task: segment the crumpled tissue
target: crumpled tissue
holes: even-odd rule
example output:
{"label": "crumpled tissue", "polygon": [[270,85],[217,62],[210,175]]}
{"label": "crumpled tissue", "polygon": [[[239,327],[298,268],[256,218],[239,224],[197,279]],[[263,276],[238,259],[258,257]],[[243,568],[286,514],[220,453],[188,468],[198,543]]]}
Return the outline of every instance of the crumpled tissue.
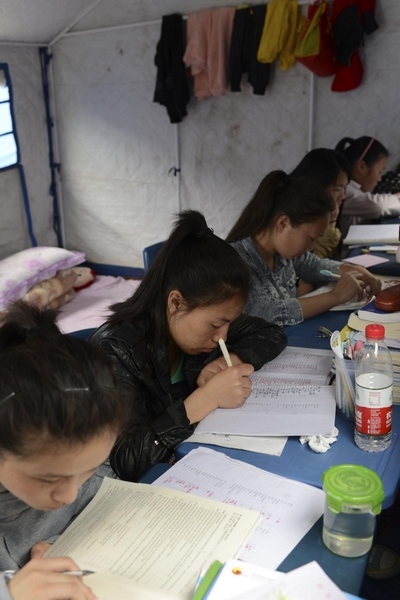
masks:
{"label": "crumpled tissue", "polygon": [[339,431],[335,426],[331,435],[331,436],[316,435],[306,436],[302,436],[298,439],[302,445],[308,442],[309,445],[312,450],[318,453],[324,453],[330,449],[330,445],[336,441]]}

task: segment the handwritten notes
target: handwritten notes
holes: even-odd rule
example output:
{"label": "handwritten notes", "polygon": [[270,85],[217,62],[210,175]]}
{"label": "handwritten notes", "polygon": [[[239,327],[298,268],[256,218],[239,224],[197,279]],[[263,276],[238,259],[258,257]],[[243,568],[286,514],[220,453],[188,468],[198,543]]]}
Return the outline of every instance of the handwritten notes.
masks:
{"label": "handwritten notes", "polygon": [[259,511],[262,516],[261,522],[238,557],[244,560],[275,570],[324,512],[324,491],[308,485],[278,476],[206,448],[199,448],[192,451],[153,483],[157,485],[220,501],[226,504]]}
{"label": "handwritten notes", "polygon": [[269,385],[267,381],[253,385],[251,394],[243,406],[236,409],[217,409],[202,420],[196,428],[196,432],[201,432],[238,435],[269,436],[312,435],[316,434],[329,435],[333,430],[335,415],[335,393],[331,386],[311,385]]}
{"label": "handwritten notes", "polygon": [[308,376],[313,379],[315,383],[325,384],[327,376],[331,368],[333,353],[329,350],[316,350],[307,348],[291,347],[287,347],[279,356],[272,361],[266,364],[258,371],[254,375],[261,373],[275,374],[276,376],[283,377],[290,375],[293,376]]}
{"label": "handwritten notes", "polygon": [[335,403],[334,390],[325,384],[332,364],[333,351],[289,347],[284,350],[281,355],[251,375],[252,391],[245,404],[238,409],[217,409],[198,424],[195,434],[228,434],[236,436],[273,436],[312,435],[316,434],[330,435],[333,430],[335,415]]}

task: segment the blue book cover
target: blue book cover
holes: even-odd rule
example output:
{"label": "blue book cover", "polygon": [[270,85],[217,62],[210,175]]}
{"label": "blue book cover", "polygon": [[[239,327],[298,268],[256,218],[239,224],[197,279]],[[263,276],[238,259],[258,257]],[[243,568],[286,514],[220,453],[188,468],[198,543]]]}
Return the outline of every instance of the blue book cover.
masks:
{"label": "blue book cover", "polygon": [[358,310],[358,318],[371,322],[382,324],[387,323],[400,322],[400,311],[390,312],[377,309],[375,304],[375,300],[372,300],[362,308]]}

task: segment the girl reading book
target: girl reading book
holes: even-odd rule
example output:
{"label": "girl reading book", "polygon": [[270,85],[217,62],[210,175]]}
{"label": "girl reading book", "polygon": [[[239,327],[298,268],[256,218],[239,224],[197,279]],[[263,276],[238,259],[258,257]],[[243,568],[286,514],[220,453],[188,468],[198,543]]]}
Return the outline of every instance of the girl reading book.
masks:
{"label": "girl reading book", "polygon": [[44,551],[93,498],[109,468],[103,465],[125,420],[126,404],[116,387],[112,368],[100,350],[79,339],[62,335],[55,324],[56,311],[32,307],[20,301],[10,308],[0,330],[0,600],[94,600],[95,596],[80,577],[64,573],[80,569],[70,558],[43,558]]}
{"label": "girl reading book", "polygon": [[[249,314],[261,317],[280,325],[293,325],[345,302],[355,297],[361,298],[367,285],[374,294],[380,292],[381,282],[364,268],[328,259],[321,259],[312,254],[317,239],[323,235],[328,225],[334,203],[321,184],[310,179],[301,177],[290,177],[282,171],[274,171],[265,177],[229,234],[227,239],[246,261],[251,269],[252,285],[245,311]],[[296,284],[298,278],[316,286],[326,285],[330,279],[320,271],[329,271],[334,275],[340,275],[332,290],[312,297],[298,297]]]}
{"label": "girl reading book", "polygon": [[[120,478],[136,481],[144,471],[157,462],[168,460],[177,445],[191,435],[195,424],[217,408],[237,408],[245,402],[251,391],[250,373],[278,355],[286,345],[286,338],[280,328],[260,319],[241,314],[249,292],[250,274],[246,264],[232,247],[214,234],[198,211],[187,211],[180,214],[170,236],[155,259],[136,292],[131,298],[112,307],[113,314],[91,337],[92,343],[101,346],[112,359],[117,377],[134,398],[135,394],[142,408],[143,422],[150,428],[140,436],[134,435],[128,428],[117,442],[110,456],[111,465]],[[228,368],[219,346],[220,337],[226,342],[233,366]]]}

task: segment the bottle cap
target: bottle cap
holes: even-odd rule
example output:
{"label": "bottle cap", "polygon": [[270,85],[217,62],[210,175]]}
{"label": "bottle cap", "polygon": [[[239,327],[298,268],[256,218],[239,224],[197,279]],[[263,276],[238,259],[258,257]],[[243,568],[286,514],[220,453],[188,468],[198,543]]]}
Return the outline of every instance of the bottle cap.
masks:
{"label": "bottle cap", "polygon": [[363,466],[348,464],[332,466],[322,474],[323,488],[326,494],[326,498],[329,509],[335,513],[342,512],[343,506],[349,506],[357,508],[366,512],[371,511],[375,514],[381,513],[381,506],[385,496],[384,493],[381,480],[375,472]]}
{"label": "bottle cap", "polygon": [[375,339],[379,340],[384,339],[385,335],[385,329],[383,325],[379,324],[370,324],[366,326],[365,330],[365,334],[366,338],[371,339]]}

